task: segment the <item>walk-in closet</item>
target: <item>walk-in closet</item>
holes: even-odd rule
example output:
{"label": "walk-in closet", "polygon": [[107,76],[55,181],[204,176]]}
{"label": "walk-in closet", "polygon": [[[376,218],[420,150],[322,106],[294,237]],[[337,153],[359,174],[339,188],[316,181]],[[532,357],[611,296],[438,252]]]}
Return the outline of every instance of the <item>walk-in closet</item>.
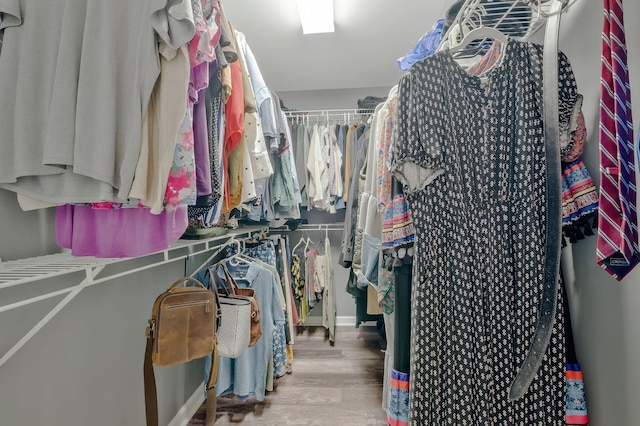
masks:
{"label": "walk-in closet", "polygon": [[640,151],[640,3],[633,0],[119,0],[0,0],[0,426],[87,426],[340,425],[433,426],[448,425],[635,426],[640,364],[640,284],[637,185]]}

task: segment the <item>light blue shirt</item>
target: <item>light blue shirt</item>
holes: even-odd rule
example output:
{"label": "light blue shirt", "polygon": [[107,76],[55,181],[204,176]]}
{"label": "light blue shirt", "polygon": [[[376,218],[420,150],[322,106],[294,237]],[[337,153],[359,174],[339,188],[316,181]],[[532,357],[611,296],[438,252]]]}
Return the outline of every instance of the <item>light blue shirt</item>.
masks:
{"label": "light blue shirt", "polygon": [[[255,345],[248,348],[238,357],[234,359],[223,357],[219,357],[219,370],[216,388],[217,396],[229,394],[234,394],[241,399],[254,398],[260,401],[264,400],[267,375],[267,368],[273,348],[273,335],[276,325],[285,324],[284,307],[280,298],[275,278],[269,270],[255,263],[241,263],[236,266],[227,263],[227,268],[240,287],[250,287],[254,289],[260,310],[260,319],[262,335]],[[219,277],[224,279],[223,271],[219,270]]]}

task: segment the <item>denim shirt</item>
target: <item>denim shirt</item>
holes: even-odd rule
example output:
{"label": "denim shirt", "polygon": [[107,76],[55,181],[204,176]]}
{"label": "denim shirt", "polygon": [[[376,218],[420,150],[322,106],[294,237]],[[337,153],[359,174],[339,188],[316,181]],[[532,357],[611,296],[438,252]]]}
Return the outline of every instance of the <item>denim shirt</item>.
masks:
{"label": "denim shirt", "polygon": [[[219,357],[219,370],[216,388],[218,396],[234,393],[239,399],[254,398],[260,401],[264,400],[268,365],[273,346],[273,334],[275,327],[285,323],[284,309],[275,278],[269,270],[255,263],[232,265],[227,261],[227,268],[240,287],[252,287],[259,304],[262,336],[255,345],[248,348],[238,357],[234,359],[223,357]],[[223,271],[219,270],[219,277],[224,279]]]}

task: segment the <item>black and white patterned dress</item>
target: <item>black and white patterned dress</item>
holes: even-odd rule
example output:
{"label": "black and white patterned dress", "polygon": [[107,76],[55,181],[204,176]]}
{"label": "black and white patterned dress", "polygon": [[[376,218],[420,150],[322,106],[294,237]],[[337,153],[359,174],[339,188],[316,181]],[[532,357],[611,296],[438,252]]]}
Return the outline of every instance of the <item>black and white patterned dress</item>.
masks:
{"label": "black and white patterned dress", "polygon": [[[560,293],[552,337],[540,370],[524,397],[515,401],[508,401],[509,387],[526,356],[537,322],[539,301],[543,280],[545,228],[545,164],[542,111],[542,48],[534,44],[510,40],[504,45],[501,59],[480,78],[467,73],[448,52],[440,52],[416,64],[400,83],[397,138],[394,150],[394,172],[404,185],[416,230],[412,311],[410,409],[410,424],[417,425],[563,425],[565,412],[565,351],[562,298]],[[565,56],[559,55],[560,120],[563,139],[568,137],[574,125],[579,99],[572,70]]]}

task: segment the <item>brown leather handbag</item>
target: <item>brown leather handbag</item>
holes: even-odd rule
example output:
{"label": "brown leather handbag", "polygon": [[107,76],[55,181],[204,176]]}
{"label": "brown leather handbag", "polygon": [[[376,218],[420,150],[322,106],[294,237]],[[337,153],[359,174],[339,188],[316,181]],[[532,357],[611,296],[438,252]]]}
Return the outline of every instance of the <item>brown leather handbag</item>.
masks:
{"label": "brown leather handbag", "polygon": [[[213,425],[215,420],[216,404],[215,384],[217,380],[218,362],[216,332],[219,315],[219,309],[216,294],[193,277],[184,277],[172,284],[170,288],[158,296],[153,306],[152,315],[146,330],[147,340],[144,365],[145,398],[147,426],[158,426],[157,394],[153,365],[164,367],[188,362],[211,354],[213,362],[207,386],[207,425]],[[177,287],[190,280],[196,286]]]}
{"label": "brown leather handbag", "polygon": [[218,294],[227,296],[247,298],[251,303],[251,334],[249,346],[254,346],[262,335],[260,319],[260,312],[258,302],[253,288],[244,288],[239,286],[229,272],[225,264],[221,262],[216,265],[213,271],[209,271],[217,277],[216,272],[218,267],[221,267],[225,276],[225,282],[220,282],[223,280],[216,280],[218,289]]}

